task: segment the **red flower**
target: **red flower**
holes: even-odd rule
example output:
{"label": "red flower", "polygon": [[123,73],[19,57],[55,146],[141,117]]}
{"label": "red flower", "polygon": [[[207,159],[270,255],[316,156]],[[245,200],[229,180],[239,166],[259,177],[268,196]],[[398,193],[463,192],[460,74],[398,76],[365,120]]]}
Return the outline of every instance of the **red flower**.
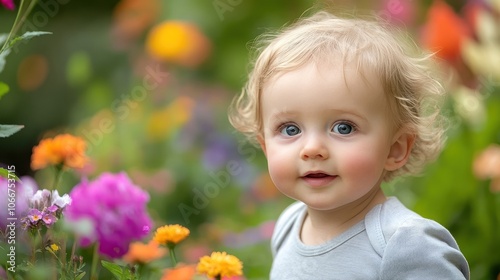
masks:
{"label": "red flower", "polygon": [[470,36],[470,31],[464,20],[457,15],[449,5],[442,1],[438,0],[433,3],[428,12],[427,17],[427,21],[422,30],[422,42],[427,49],[437,52],[438,56],[445,60],[452,62],[461,57],[461,45],[464,39]]}

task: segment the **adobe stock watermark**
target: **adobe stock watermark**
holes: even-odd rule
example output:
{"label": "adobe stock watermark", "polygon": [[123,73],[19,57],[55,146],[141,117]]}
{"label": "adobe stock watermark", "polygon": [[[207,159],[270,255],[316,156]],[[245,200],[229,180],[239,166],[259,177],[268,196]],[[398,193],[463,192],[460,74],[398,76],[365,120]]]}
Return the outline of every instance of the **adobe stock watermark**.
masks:
{"label": "adobe stock watermark", "polygon": [[[50,19],[55,17],[59,12],[62,5],[68,4],[71,0],[39,0],[37,5],[41,9],[30,14],[29,18],[25,21],[20,30],[20,35],[30,31],[36,31],[41,29],[47,25]],[[18,44],[16,44],[13,48],[16,53],[20,50],[18,50],[19,45],[27,43],[27,40],[23,40]]]}
{"label": "adobe stock watermark", "polygon": [[243,1],[244,0],[213,0],[212,4],[220,20],[223,21],[224,19],[224,14],[227,12],[232,12],[236,6],[240,5]]}
{"label": "adobe stock watermark", "polygon": [[[147,74],[142,78],[142,83],[133,87],[130,93],[123,95],[112,102],[110,108],[113,114],[119,120],[123,121],[130,115],[131,111],[139,106],[138,104],[146,99],[151,91],[157,89],[160,85],[164,83],[169,76],[169,73],[162,71],[160,64],[156,64],[155,67],[148,65],[145,70]],[[116,125],[111,116],[99,120],[97,127],[89,130],[83,128],[80,132],[89,144],[87,151],[90,152],[92,148],[101,144],[106,134],[110,134],[116,129]]]}
{"label": "adobe stock watermark", "polygon": [[7,167],[7,182],[8,186],[7,191],[7,197],[8,202],[7,205],[7,209],[2,209],[2,211],[6,211],[8,214],[6,219],[7,225],[6,230],[6,235],[8,246],[6,243],[7,251],[7,270],[15,274],[16,268],[16,229],[17,225],[16,208],[16,185],[15,166],[11,165]]}
{"label": "adobe stock watermark", "polygon": [[[190,222],[190,216],[200,214],[202,210],[209,206],[211,199],[213,199],[219,195],[221,190],[224,189],[230,185],[233,177],[239,175],[243,170],[244,166],[242,166],[241,162],[236,160],[230,160],[226,163],[225,168],[216,172],[208,172],[212,180],[206,183],[201,189],[197,188],[193,188],[193,197],[191,205],[188,205],[184,203],[179,203],[178,208],[187,226]],[[244,139],[238,141],[237,151],[247,162],[251,162],[256,158],[257,152],[257,148]]]}

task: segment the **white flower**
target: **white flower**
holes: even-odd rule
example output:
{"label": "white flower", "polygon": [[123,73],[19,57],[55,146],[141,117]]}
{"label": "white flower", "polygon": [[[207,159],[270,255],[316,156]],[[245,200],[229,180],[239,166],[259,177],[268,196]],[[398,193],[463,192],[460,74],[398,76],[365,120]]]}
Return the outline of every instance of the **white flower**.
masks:
{"label": "white flower", "polygon": [[47,206],[48,206],[47,203],[50,197],[51,193],[49,190],[45,189],[41,190],[39,190],[34,194],[30,200],[30,204],[32,208],[42,209]]}
{"label": "white flower", "polygon": [[41,210],[47,207],[54,205],[58,206],[61,209],[71,204],[71,197],[67,194],[60,196],[57,190],[50,191],[46,189],[42,189],[44,190],[39,190],[31,197],[30,202],[31,207]]}
{"label": "white flower", "polygon": [[72,200],[68,194],[65,194],[61,197],[56,189],[52,193],[51,201],[51,205],[55,205],[62,209],[68,205],[70,205]]}

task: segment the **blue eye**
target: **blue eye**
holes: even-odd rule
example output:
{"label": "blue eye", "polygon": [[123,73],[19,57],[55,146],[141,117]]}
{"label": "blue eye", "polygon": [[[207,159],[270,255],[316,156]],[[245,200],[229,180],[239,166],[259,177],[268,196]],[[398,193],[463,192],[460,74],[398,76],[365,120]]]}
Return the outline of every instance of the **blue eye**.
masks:
{"label": "blue eye", "polygon": [[294,136],[300,133],[302,131],[295,125],[286,125],[281,127],[280,133],[289,136]]}
{"label": "blue eye", "polygon": [[340,134],[345,135],[349,134],[355,130],[353,126],[348,123],[344,123],[346,122],[342,123],[335,124],[332,130],[333,130],[333,132]]}

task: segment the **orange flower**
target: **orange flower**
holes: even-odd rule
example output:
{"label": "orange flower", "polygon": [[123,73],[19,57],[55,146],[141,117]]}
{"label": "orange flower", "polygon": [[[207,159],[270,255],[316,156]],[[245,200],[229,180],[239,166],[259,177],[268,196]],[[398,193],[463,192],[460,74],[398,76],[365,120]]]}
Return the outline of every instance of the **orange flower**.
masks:
{"label": "orange flower", "polygon": [[209,256],[205,256],[201,258],[197,266],[197,271],[200,273],[205,274],[209,277],[226,277],[241,276],[243,266],[241,261],[237,257],[230,255],[225,252],[214,252]]}
{"label": "orange flower", "polygon": [[114,29],[115,33],[119,38],[126,39],[134,39],[141,35],[144,30],[154,22],[159,15],[161,10],[160,0],[121,0],[116,6],[113,12]]}
{"label": "orange flower", "polygon": [[491,183],[490,188],[492,192],[500,192],[500,146],[498,145],[492,144],[480,153],[475,159],[473,163],[473,172],[476,177],[480,179],[491,179]]}
{"label": "orange flower", "polygon": [[176,224],[177,225],[168,225],[158,228],[155,233],[153,240],[154,240],[160,244],[165,245],[174,245],[180,242],[186,238],[190,233],[189,229],[186,228],[180,225]]}
{"label": "orange flower", "polygon": [[136,263],[140,263],[145,264],[162,257],[166,254],[166,249],[159,247],[158,243],[154,241],[150,241],[149,243],[145,244],[141,242],[134,242],[129,245],[129,249],[126,255],[123,256],[123,260],[128,263],[132,264]]}
{"label": "orange flower", "polygon": [[196,270],[194,265],[188,265],[180,264],[175,267],[176,268],[166,269],[161,279],[162,280],[191,280],[196,273]]}
{"label": "orange flower", "polygon": [[177,21],[165,21],[152,29],[148,35],[146,41],[146,51],[153,57],[162,61],[175,63],[187,67],[195,67],[199,65],[207,59],[209,55],[211,47],[209,41],[196,25],[187,22]]}
{"label": "orange flower", "polygon": [[70,168],[82,168],[87,163],[88,159],[85,154],[86,144],[84,140],[69,134],[62,134],[53,138],[43,139],[38,145],[33,148],[33,152],[31,160],[31,168],[35,170],[44,168],[48,165],[61,165]]}
{"label": "orange flower", "polygon": [[470,36],[470,31],[464,20],[459,17],[444,1],[438,0],[433,3],[428,12],[426,25],[423,27],[422,38],[423,45],[432,51],[436,51],[438,56],[448,61],[454,61],[461,57],[461,45],[464,39]]}

